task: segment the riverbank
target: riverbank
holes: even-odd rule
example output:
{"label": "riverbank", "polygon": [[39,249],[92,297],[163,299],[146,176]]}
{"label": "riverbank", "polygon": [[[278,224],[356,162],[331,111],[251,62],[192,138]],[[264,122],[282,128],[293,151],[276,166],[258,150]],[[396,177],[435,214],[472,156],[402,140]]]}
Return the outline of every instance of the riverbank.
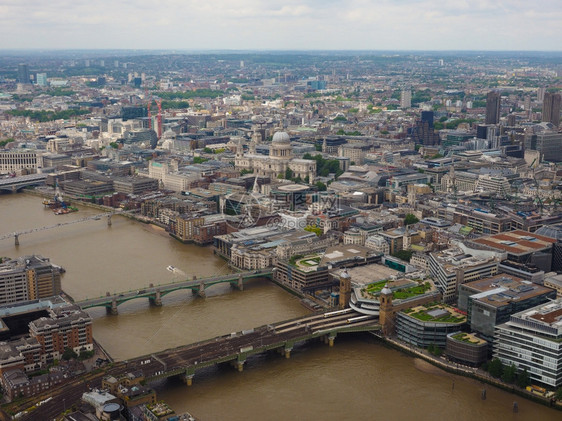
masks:
{"label": "riverbank", "polygon": [[562,402],[549,398],[534,394],[513,384],[509,384],[493,377],[488,373],[478,368],[474,368],[457,364],[446,360],[445,357],[437,357],[430,354],[426,351],[414,347],[410,344],[406,343],[395,338],[383,337],[373,334],[375,336],[380,339],[388,346],[416,358],[419,358],[446,372],[457,375],[474,379],[483,383],[491,385],[503,390],[540,404],[562,411]]}

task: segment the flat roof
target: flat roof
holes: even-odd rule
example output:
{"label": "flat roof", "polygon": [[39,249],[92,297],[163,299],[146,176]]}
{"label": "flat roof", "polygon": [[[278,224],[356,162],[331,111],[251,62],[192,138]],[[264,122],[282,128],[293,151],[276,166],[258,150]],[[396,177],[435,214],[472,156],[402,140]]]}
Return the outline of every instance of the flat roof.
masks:
{"label": "flat roof", "polygon": [[550,249],[556,240],[548,237],[525,231],[517,230],[479,238],[472,240],[472,241],[478,244],[484,245],[516,255],[523,255],[539,251]]}

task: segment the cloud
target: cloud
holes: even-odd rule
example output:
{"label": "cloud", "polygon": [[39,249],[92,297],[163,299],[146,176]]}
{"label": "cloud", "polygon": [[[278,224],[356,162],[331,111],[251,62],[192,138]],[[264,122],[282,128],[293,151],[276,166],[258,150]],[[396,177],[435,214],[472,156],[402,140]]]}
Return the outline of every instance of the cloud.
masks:
{"label": "cloud", "polygon": [[559,0],[541,0],[540,5],[522,0],[351,0],[197,0],[163,0],[159,2],[144,0],[95,0],[52,0],[45,2],[26,0],[2,0],[0,7],[0,48],[55,48],[222,49],[520,49],[560,49],[562,4]]}

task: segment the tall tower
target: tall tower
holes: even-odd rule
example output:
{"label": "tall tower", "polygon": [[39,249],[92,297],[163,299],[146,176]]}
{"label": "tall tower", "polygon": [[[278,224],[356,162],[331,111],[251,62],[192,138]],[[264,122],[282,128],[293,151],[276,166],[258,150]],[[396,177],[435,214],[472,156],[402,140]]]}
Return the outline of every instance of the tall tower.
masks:
{"label": "tall tower", "polygon": [[351,297],[351,278],[346,269],[340,276],[340,285],[339,292],[340,290],[339,301],[339,309],[343,309],[348,307]]}
{"label": "tall tower", "polygon": [[31,83],[30,78],[29,69],[27,64],[19,64],[18,67],[17,83],[25,84],[29,84]]}
{"label": "tall tower", "polygon": [[411,98],[412,94],[410,89],[406,90],[406,89],[401,91],[401,96],[400,107],[403,108],[411,108]]}
{"label": "tall tower", "polygon": [[500,107],[501,97],[499,92],[492,91],[488,92],[486,102],[486,115],[485,124],[498,124],[500,116]]}
{"label": "tall tower", "polygon": [[392,291],[386,284],[380,294],[379,299],[380,303],[379,318],[379,322],[383,330],[383,334],[387,335],[392,334],[393,330],[394,322],[394,316],[392,298]]}
{"label": "tall tower", "polygon": [[561,97],[560,93],[554,93],[546,92],[544,95],[543,105],[542,112],[542,122],[549,122],[558,127],[560,121],[560,117]]}

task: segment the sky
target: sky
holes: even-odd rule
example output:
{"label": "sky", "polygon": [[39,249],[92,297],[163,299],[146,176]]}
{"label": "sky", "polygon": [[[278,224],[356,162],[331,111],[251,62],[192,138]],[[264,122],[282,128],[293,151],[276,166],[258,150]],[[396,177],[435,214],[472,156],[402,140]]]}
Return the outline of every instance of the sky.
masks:
{"label": "sky", "polygon": [[0,0],[0,49],[137,49],[222,50],[529,50],[562,51],[562,0],[265,0]]}

